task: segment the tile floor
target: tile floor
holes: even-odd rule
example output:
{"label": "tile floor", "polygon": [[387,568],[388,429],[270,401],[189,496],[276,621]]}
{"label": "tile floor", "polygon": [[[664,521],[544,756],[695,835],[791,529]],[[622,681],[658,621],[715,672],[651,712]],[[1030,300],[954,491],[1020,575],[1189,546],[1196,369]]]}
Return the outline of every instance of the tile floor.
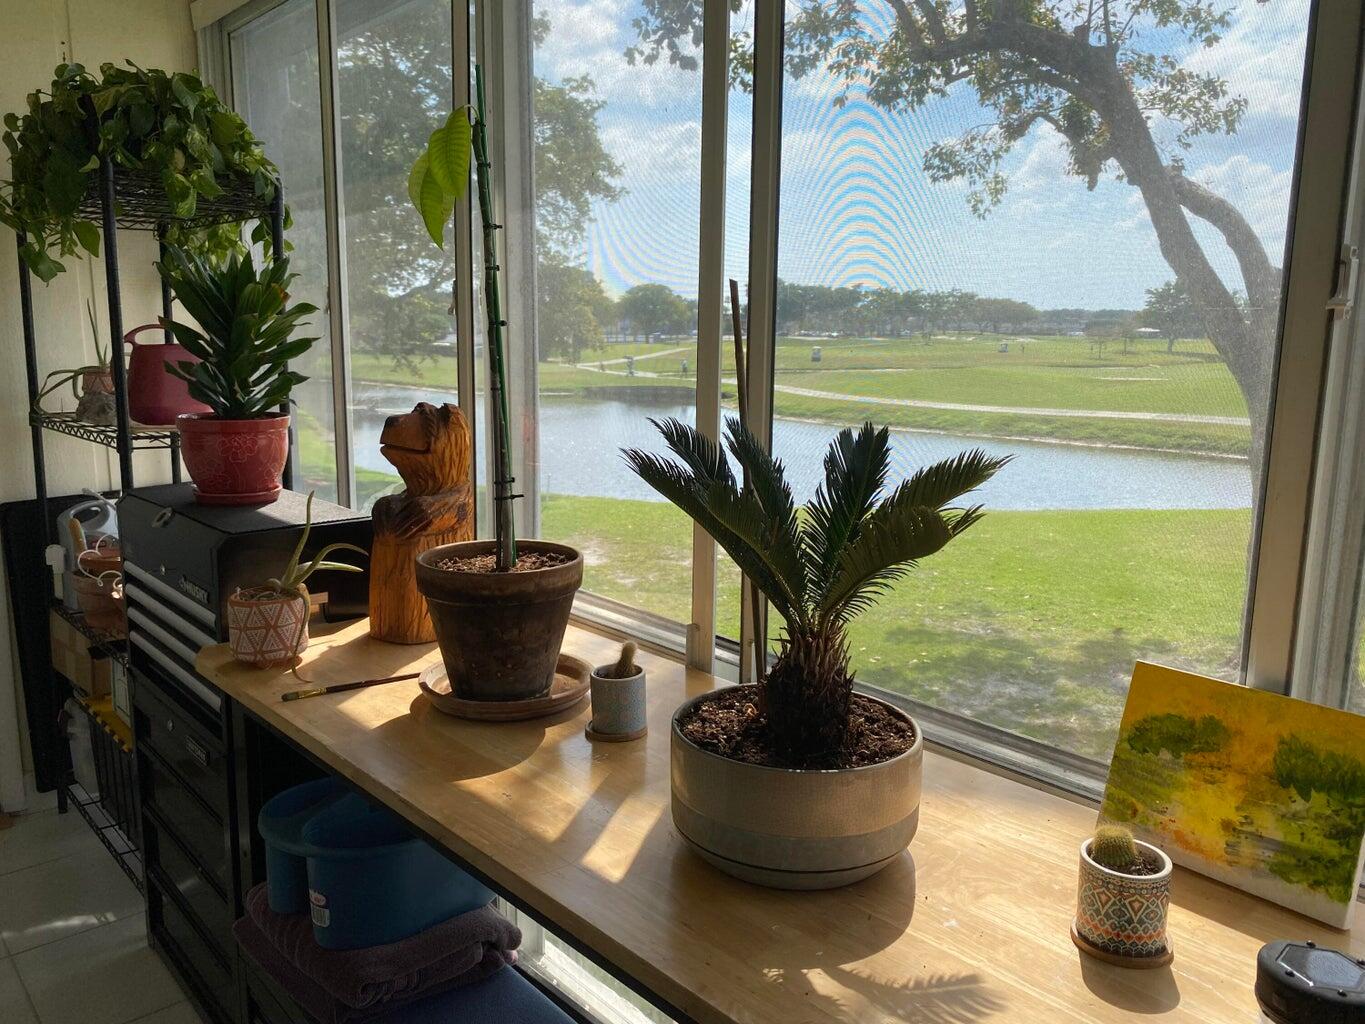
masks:
{"label": "tile floor", "polygon": [[59,815],[53,806],[19,816],[9,829],[0,829],[0,1023],[18,1024],[201,1024],[198,1016],[159,959],[147,946],[142,898],[77,812]]}

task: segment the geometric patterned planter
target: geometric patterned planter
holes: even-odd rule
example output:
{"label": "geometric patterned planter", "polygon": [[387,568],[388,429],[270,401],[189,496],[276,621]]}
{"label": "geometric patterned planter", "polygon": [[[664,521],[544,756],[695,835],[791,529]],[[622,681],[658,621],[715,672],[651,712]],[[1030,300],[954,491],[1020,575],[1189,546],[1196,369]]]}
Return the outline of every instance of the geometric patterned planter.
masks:
{"label": "geometric patterned planter", "polygon": [[1077,911],[1073,926],[1073,938],[1082,950],[1110,962],[1132,967],[1158,967],[1170,962],[1172,954],[1166,934],[1166,926],[1172,863],[1165,853],[1152,845],[1137,841],[1139,849],[1161,861],[1162,869],[1158,874],[1139,876],[1125,874],[1099,865],[1089,855],[1090,838],[1081,844]]}
{"label": "geometric patterned planter", "polygon": [[228,598],[228,618],[230,647],[236,660],[258,667],[269,667],[287,664],[306,650],[309,641],[308,622],[310,603],[306,597],[295,595],[282,596],[273,591],[238,590]]}

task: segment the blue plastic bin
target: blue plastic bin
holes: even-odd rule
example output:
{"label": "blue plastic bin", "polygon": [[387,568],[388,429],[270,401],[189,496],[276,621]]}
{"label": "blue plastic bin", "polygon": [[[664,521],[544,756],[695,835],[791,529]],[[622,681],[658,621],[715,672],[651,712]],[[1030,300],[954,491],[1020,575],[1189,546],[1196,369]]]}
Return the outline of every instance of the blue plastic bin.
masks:
{"label": "blue plastic bin", "polygon": [[291,787],[271,798],[259,812],[257,825],[265,846],[269,908],[278,913],[302,913],[308,910],[307,848],[302,839],[303,830],[317,814],[345,796],[347,791],[338,779],[330,777]]}
{"label": "blue plastic bin", "polygon": [[315,938],[322,947],[336,950],[360,948],[399,941],[456,915],[487,905],[494,893],[424,841],[413,836],[406,824],[385,809],[374,807],[356,795],[348,795],[320,811],[303,829],[303,845],[307,847],[308,883]]}

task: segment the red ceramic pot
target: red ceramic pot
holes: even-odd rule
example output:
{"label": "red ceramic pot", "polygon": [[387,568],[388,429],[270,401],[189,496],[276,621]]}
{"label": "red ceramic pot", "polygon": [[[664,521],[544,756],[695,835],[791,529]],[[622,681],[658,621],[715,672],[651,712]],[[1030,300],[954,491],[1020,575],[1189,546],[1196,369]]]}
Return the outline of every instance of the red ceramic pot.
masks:
{"label": "red ceramic pot", "polygon": [[112,369],[101,369],[84,371],[81,376],[81,392],[83,396],[94,393],[114,394],[114,389]]}
{"label": "red ceramic pot", "polygon": [[183,458],[195,486],[196,499],[199,503],[215,505],[262,505],[275,501],[281,489],[281,474],[288,455],[290,418],[285,413],[245,420],[225,420],[211,414],[190,413],[177,416]]}
{"label": "red ceramic pot", "polygon": [[169,372],[168,367],[184,362],[195,363],[201,361],[177,343],[137,343],[136,335],[150,330],[163,331],[158,324],[149,324],[134,329],[125,334],[124,341],[131,351],[128,373],[128,406],[131,419],[145,425],[167,426],[175,424],[178,416],[189,413],[210,413],[210,407],[190,397],[187,383]]}

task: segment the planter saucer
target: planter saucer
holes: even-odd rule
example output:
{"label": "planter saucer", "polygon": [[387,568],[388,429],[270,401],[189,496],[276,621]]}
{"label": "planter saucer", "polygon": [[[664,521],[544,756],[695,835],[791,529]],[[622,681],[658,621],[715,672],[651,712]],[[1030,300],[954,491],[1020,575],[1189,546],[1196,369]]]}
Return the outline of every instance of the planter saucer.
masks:
{"label": "planter saucer", "polygon": [[196,502],[202,505],[231,506],[241,506],[270,504],[277,500],[282,488],[278,486],[264,491],[240,493],[209,493],[202,491],[196,486],[193,491]]}
{"label": "planter saucer", "polygon": [[581,659],[560,652],[550,692],[538,698],[506,701],[480,701],[463,699],[453,695],[444,663],[430,666],[422,672],[418,682],[422,692],[437,710],[459,718],[488,721],[518,721],[550,715],[578,705],[589,694],[592,666]]}
{"label": "planter saucer", "polygon": [[623,733],[599,733],[594,730],[590,720],[584,731],[587,739],[598,742],[628,742],[643,738],[647,733],[647,726],[635,731]]}
{"label": "planter saucer", "polygon": [[1073,943],[1085,954],[1106,963],[1125,968],[1136,969],[1153,969],[1163,967],[1171,963],[1173,959],[1173,950],[1168,936],[1164,953],[1151,956],[1126,956],[1107,951],[1093,944],[1079,933],[1073,919],[1070,932]]}

